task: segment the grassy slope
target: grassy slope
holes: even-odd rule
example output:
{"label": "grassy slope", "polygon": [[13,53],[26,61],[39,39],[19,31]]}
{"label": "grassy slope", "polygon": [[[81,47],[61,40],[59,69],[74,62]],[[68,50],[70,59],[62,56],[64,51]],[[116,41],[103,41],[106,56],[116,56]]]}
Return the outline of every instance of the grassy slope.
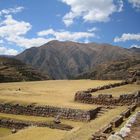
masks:
{"label": "grassy slope", "polygon": [[[119,81],[106,81],[86,80],[57,80],[53,81],[49,80],[51,81],[30,82],[10,83],[4,83],[0,84],[0,100],[6,101],[9,102],[30,103],[36,103],[42,105],[49,105],[62,107],[66,107],[82,109],[89,109],[94,108],[97,106],[95,105],[91,105],[73,102],[75,93],[76,92],[79,90],[84,90],[88,88],[91,88],[104,85],[111,83],[117,82]],[[20,88],[21,90],[19,91],[18,89]]]}

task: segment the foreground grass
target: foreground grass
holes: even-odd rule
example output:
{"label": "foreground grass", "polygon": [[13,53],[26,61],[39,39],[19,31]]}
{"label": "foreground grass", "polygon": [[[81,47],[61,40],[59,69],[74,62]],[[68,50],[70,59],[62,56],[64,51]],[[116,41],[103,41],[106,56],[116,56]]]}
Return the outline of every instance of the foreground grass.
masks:
{"label": "foreground grass", "polygon": [[61,140],[67,132],[67,131],[58,130],[54,129],[47,128],[37,127],[29,127],[29,128],[21,130],[18,132],[14,134],[4,137],[0,138],[0,140]]}
{"label": "foreground grass", "polygon": [[6,128],[1,128],[0,126],[0,140],[2,136],[3,137],[11,134],[11,130]]}
{"label": "foreground grass", "polygon": [[129,84],[127,85],[126,85],[114,88],[110,89],[102,90],[103,91],[98,91],[94,93],[93,92],[93,96],[96,96],[100,94],[111,94],[115,97],[118,97],[123,94],[130,94],[139,90],[140,90],[140,85],[133,84]]}
{"label": "foreground grass", "polygon": [[0,84],[0,101],[3,101],[17,103],[27,103],[25,104],[35,103],[39,105],[50,105],[54,106],[72,108],[83,109],[87,110],[88,109],[92,109],[98,106],[95,105],[91,105],[73,102],[75,93],[76,92],[79,90],[84,90],[90,88],[92,88],[105,85],[112,83],[120,82],[121,81],[107,80],[109,81],[103,80],[53,80],[48,81],[30,82],[4,83]]}

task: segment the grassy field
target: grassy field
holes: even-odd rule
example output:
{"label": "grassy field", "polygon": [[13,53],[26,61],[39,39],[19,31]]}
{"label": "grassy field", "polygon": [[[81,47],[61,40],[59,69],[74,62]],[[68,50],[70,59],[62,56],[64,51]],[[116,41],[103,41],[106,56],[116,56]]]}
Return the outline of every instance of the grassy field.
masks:
{"label": "grassy field", "polygon": [[11,134],[11,130],[7,128],[1,128],[0,126],[0,140],[1,140],[2,137],[7,136]]}
{"label": "grassy field", "polygon": [[27,82],[7,83],[1,83],[0,86],[0,100],[3,101],[9,102],[24,103],[36,103],[40,105],[49,105],[63,107],[71,108],[86,109],[90,109],[96,107],[96,105],[91,105],[79,103],[75,103],[74,100],[75,91],[76,92],[79,90],[84,90],[88,88],[92,88],[109,84],[109,83],[113,83],[118,82],[120,81],[106,81],[88,80],[55,80],[51,81]]}
{"label": "grassy field", "polygon": [[[82,109],[89,109],[97,107],[97,105],[91,105],[79,103],[73,101],[75,92],[79,90],[83,90],[100,86],[106,85],[112,83],[119,82],[121,81],[107,81],[87,80],[58,80],[54,81],[31,82],[8,83],[4,83],[0,84],[0,101],[7,102],[25,104],[35,103],[38,105],[49,105],[62,107],[66,107]],[[109,123],[112,119],[118,115],[123,111],[126,110],[127,106],[120,106],[113,109],[108,110],[103,114],[99,117],[89,122],[76,122],[62,119],[61,122],[65,124],[69,124],[75,128],[70,131],[64,131],[56,129],[45,128],[39,127],[30,127],[19,131],[15,134],[11,134],[10,129],[0,128],[0,140],[37,140],[87,140],[92,134],[105,125]],[[97,92],[92,95],[97,95],[101,93],[109,94],[113,94],[114,96],[118,96],[121,94],[127,93],[128,94],[135,91],[140,90],[140,87],[137,85],[127,85],[119,87],[110,89]],[[33,116],[17,115],[0,113],[0,118],[8,118],[20,120],[35,121],[53,121],[54,118],[50,117],[41,117]]]}
{"label": "grassy field", "polygon": [[130,94],[139,90],[140,90],[140,85],[133,84],[129,84],[127,85],[126,85],[114,88],[110,89],[109,89],[98,91],[92,94],[94,96],[98,96],[100,94],[111,94],[115,97],[118,97],[123,94]]}
{"label": "grassy field", "polygon": [[1,137],[0,140],[61,140],[67,132],[68,131],[64,131],[55,129],[46,128],[38,127],[28,127],[30,128],[20,130],[18,133],[6,136],[7,137]]}

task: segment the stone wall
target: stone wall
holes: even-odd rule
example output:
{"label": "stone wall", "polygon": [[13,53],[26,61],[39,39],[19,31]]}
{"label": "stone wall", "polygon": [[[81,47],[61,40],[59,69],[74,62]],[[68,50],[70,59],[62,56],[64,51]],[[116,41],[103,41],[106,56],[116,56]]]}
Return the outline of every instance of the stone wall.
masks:
{"label": "stone wall", "polygon": [[123,121],[126,117],[125,115],[127,115],[127,117],[130,116],[130,115],[134,110],[135,112],[135,110],[137,106],[135,105],[131,105],[133,106],[129,106],[127,110],[123,112],[118,116],[113,119],[110,123],[99,130],[93,134],[91,138],[89,139],[92,140],[107,140],[107,139],[112,132],[115,132],[113,131],[117,128],[115,127],[119,127],[123,122]]}
{"label": "stone wall", "polygon": [[96,115],[100,109],[100,107],[98,107],[95,109],[86,111],[84,110],[77,109],[63,108],[48,106],[37,106],[31,105],[25,106],[17,104],[13,105],[15,104],[10,104],[6,103],[8,104],[0,104],[0,112],[3,113],[15,114],[28,115],[38,116],[49,117],[55,117],[59,115],[60,117],[61,118],[74,120],[81,121],[87,121],[93,119]]}
{"label": "stone wall", "polygon": [[133,82],[124,81],[123,82],[117,83],[106,85],[99,87],[94,88],[90,88],[86,90],[82,91],[77,91],[79,92],[88,93],[92,93],[102,90],[113,88],[121,86],[132,83]]}
{"label": "stone wall", "polygon": [[73,127],[69,125],[58,123],[60,124],[57,124],[53,122],[36,122],[26,121],[16,120],[5,118],[0,118],[0,127],[8,128],[13,129],[22,129],[26,127],[32,126],[43,127],[48,127],[54,129],[67,130],[67,131],[72,129]]}
{"label": "stone wall", "polygon": [[82,91],[80,92],[80,91],[75,94],[75,98],[74,100],[78,102],[86,103],[91,104],[107,105],[130,105],[134,104],[134,103],[139,105],[140,103],[140,91],[138,91],[134,93],[130,94],[124,94],[119,96],[121,97],[116,98],[114,97],[110,94],[100,94],[97,96],[95,96],[89,93],[86,93]]}

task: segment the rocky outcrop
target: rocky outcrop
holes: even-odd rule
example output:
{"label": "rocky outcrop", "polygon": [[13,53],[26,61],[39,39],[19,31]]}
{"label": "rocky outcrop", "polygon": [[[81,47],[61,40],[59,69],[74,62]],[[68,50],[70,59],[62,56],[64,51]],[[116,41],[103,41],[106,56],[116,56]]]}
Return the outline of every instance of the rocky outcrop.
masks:
{"label": "rocky outcrop", "polygon": [[96,115],[100,109],[100,107],[98,107],[92,110],[89,110],[85,111],[87,110],[74,109],[66,108],[62,108],[50,106],[37,106],[31,105],[25,106],[17,104],[13,105],[14,104],[10,104],[6,103],[8,104],[0,104],[0,112],[3,113],[18,114],[38,116],[49,117],[55,117],[59,115],[60,117],[61,118],[74,120],[81,121],[88,121],[94,118],[95,118]]}

